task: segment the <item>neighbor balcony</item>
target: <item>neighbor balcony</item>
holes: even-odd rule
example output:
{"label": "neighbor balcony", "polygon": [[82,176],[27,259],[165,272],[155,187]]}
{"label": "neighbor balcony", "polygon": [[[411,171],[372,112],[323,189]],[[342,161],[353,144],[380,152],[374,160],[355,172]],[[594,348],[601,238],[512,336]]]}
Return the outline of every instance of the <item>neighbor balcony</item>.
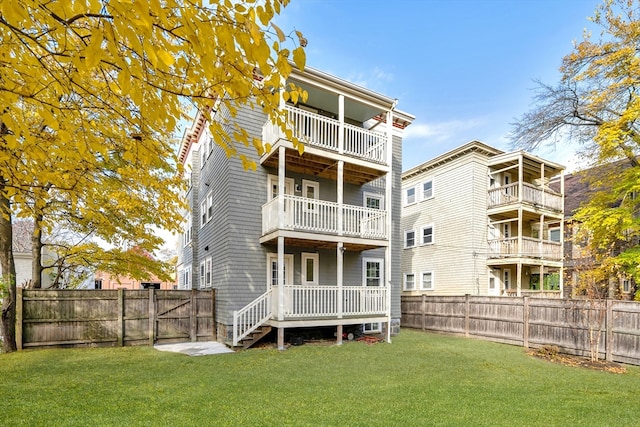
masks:
{"label": "neighbor balcony", "polygon": [[[529,183],[524,182],[520,185],[519,181],[501,187],[489,189],[488,194],[488,209],[519,203],[523,203],[538,207],[544,208],[561,213],[563,209],[563,199],[561,195],[549,189],[545,188],[544,190],[539,187]],[[520,191],[522,196],[520,199]]]}
{"label": "neighbor balcony", "polygon": [[559,261],[563,259],[562,247],[561,243],[552,241],[535,239],[527,237],[522,237],[521,246],[519,246],[518,237],[503,239],[488,240],[489,251],[488,258],[532,258]]}

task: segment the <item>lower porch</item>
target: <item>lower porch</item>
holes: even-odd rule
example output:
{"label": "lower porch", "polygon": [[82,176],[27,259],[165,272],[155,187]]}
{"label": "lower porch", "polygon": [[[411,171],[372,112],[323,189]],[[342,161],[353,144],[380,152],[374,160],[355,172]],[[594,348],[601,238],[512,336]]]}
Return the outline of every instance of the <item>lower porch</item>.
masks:
{"label": "lower porch", "polygon": [[338,339],[341,343],[342,329],[343,325],[364,324],[387,324],[387,341],[390,341],[390,287],[374,286],[350,286],[286,285],[284,286],[273,286],[269,290],[241,309],[233,312],[233,346],[239,345],[240,341],[264,325],[278,328],[278,348],[284,349],[284,330],[290,328],[330,326],[336,326]]}

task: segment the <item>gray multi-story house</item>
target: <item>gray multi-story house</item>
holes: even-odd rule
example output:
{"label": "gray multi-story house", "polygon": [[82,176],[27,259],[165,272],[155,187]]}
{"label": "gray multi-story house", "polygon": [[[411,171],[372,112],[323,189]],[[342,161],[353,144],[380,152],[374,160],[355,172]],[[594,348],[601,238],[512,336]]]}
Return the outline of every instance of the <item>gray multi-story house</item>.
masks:
{"label": "gray multi-story house", "polygon": [[[404,172],[402,176],[403,206],[401,227],[403,238],[402,260],[403,294],[517,296],[530,295],[562,297],[563,244],[563,201],[564,193],[563,166],[523,151],[504,152],[478,141],[472,141]],[[556,179],[558,184],[554,191],[549,185],[551,179]]]}
{"label": "gray multi-story house", "polygon": [[255,159],[258,166],[256,171],[245,170],[237,157],[228,158],[223,149],[212,142],[205,117],[199,114],[184,137],[178,155],[187,168],[190,186],[186,195],[190,208],[185,214],[185,232],[178,264],[179,288],[216,288],[216,315],[218,339],[234,345],[249,345],[276,327],[278,348],[284,348],[285,328],[335,327],[339,343],[347,325],[363,325],[364,331],[386,334],[387,339],[399,328],[401,277],[400,266],[401,154],[403,129],[413,121],[413,116],[396,110],[396,100],[307,66],[304,72],[295,70],[288,79],[308,92],[306,104],[283,104],[294,134],[306,144],[302,156],[280,129],[259,111],[241,107],[234,118],[222,107],[214,113],[212,120],[234,120],[252,137],[259,137],[271,149],[259,158],[252,147],[238,146],[238,154]]}

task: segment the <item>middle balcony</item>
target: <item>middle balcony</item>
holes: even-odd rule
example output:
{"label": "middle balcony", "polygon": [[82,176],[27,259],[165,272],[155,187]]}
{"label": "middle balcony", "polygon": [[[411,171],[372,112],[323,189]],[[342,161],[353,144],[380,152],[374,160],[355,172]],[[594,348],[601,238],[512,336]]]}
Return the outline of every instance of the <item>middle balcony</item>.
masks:
{"label": "middle balcony", "polygon": [[324,248],[335,247],[338,241],[343,241],[347,250],[363,250],[376,247],[388,246],[388,229],[387,222],[388,212],[384,210],[344,204],[284,194],[283,199],[283,205],[280,209],[278,196],[262,206],[262,234],[261,243],[269,243],[279,236],[291,239],[290,243],[299,246],[312,246]]}

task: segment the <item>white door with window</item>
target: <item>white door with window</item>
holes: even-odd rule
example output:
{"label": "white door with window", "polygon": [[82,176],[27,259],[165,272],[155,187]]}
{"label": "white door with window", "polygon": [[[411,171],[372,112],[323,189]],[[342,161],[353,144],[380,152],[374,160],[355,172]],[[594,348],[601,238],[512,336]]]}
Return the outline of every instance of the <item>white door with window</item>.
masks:
{"label": "white door with window", "polygon": [[[361,223],[361,235],[366,236],[384,229],[384,217],[376,213],[368,212],[363,216]],[[364,200],[363,201],[365,207],[371,209],[380,210],[384,210],[383,196],[376,193],[369,193],[365,192],[363,196]]]}
{"label": "white door with window", "polygon": [[[278,285],[278,258],[276,253],[269,253],[267,257],[267,267],[268,287]],[[292,254],[284,254],[284,284],[289,285],[293,284],[293,263],[294,259]]]}
{"label": "white door with window", "polygon": [[491,296],[499,296],[499,284],[498,286],[499,281],[497,277],[496,276],[495,270],[491,269],[489,270],[488,283],[488,295]]}
{"label": "white door with window", "polygon": [[[278,197],[278,176],[274,175],[268,175],[268,200],[274,199]],[[285,228],[290,228],[292,224],[293,216],[293,206],[291,202],[285,199],[284,208],[285,224]],[[294,195],[294,180],[291,178],[285,178],[284,187],[285,190],[284,195]],[[277,215],[276,218],[269,219],[272,221],[277,221]]]}
{"label": "white door with window", "polygon": [[502,287],[505,292],[511,288],[511,270],[509,269],[503,269],[502,272]]}
{"label": "white door with window", "polygon": [[[363,258],[363,286],[372,287],[379,287],[384,286],[384,260],[380,258]],[[381,323],[366,323],[362,326],[365,333],[370,332],[382,332]],[[365,310],[371,308],[366,305],[371,305],[372,301],[368,301],[365,297],[365,307],[361,308]]]}

